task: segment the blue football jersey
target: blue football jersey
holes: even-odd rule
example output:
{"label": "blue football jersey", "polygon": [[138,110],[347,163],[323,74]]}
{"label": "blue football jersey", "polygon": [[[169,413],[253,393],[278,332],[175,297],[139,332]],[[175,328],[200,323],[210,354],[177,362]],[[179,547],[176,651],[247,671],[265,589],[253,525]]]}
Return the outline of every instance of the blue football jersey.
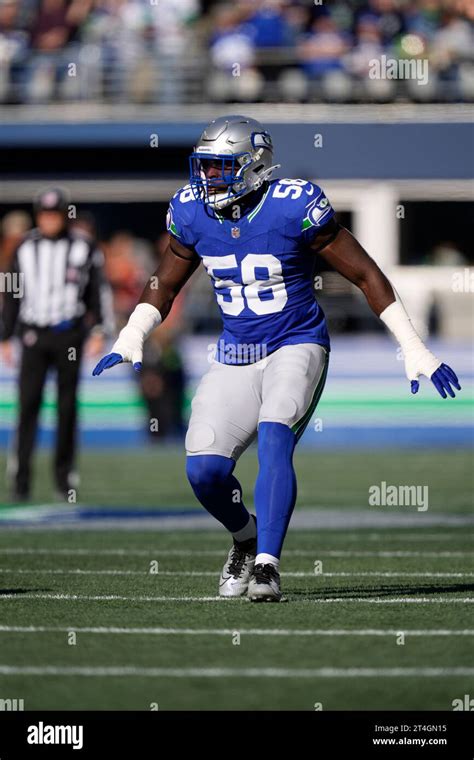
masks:
{"label": "blue football jersey", "polygon": [[300,179],[278,179],[270,182],[258,205],[237,219],[229,219],[208,207],[197,202],[189,185],[179,190],[172,198],[167,215],[167,231],[185,246],[196,249],[211,279],[222,315],[224,329],[217,346],[216,359],[222,363],[245,364],[255,362],[286,344],[317,343],[329,348],[329,340],[324,313],[315,298],[313,284],[314,255],[306,249],[314,234],[333,217],[334,211],[321,188],[311,182]]}

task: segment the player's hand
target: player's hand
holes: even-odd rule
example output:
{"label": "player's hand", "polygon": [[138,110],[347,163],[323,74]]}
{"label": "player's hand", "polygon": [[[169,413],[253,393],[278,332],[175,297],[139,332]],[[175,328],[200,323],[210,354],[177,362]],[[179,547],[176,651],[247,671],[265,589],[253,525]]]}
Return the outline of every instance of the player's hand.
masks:
{"label": "player's hand", "polygon": [[423,345],[423,349],[418,349],[405,355],[405,362],[406,374],[411,383],[411,393],[416,394],[419,389],[419,379],[420,375],[424,375],[430,378],[436,389],[443,398],[447,398],[447,394],[452,398],[456,397],[453,389],[462,390],[455,372],[449,366],[441,362]]}
{"label": "player's hand", "polygon": [[140,372],[142,367],[143,351],[143,337],[135,327],[131,325],[126,325],[121,331],[118,339],[114,344],[110,353],[103,357],[95,367],[92,373],[95,376],[100,375],[104,370],[112,367],[119,363],[128,362],[132,362],[135,371]]}

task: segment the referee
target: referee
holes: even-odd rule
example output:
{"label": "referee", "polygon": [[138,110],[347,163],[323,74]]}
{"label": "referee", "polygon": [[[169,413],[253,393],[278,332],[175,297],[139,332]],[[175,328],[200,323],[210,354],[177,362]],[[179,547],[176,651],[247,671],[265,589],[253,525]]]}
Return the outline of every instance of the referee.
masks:
{"label": "referee", "polygon": [[68,194],[60,188],[49,188],[39,193],[34,202],[34,210],[37,227],[26,234],[13,254],[8,283],[3,302],[0,350],[5,363],[13,365],[13,336],[17,333],[22,345],[19,384],[19,419],[10,468],[13,477],[12,498],[16,501],[25,501],[29,498],[31,483],[31,463],[37,430],[38,415],[48,369],[56,370],[57,392],[57,431],[54,462],[54,475],[58,497],[74,502],[78,476],[74,471],[77,411],[77,389],[84,343],[88,337],[87,354],[92,356],[102,352],[105,335],[113,333],[113,316],[111,292],[105,280],[103,269],[103,255],[89,238],[68,227]]}

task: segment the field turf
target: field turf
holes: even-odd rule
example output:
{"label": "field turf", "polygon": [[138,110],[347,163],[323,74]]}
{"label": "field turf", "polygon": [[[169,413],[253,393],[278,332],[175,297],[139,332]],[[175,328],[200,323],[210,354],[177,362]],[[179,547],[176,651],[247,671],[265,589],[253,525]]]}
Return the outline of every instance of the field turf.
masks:
{"label": "field turf", "polygon": [[[367,487],[381,482],[430,485],[430,509],[420,514],[419,527],[368,527],[302,531],[290,528],[282,563],[282,582],[285,601],[279,605],[254,605],[245,600],[220,600],[217,596],[218,575],[230,544],[223,531],[96,530],[79,526],[60,530],[4,528],[0,534],[0,698],[24,698],[26,709],[208,709],[233,710],[452,709],[452,701],[474,693],[473,635],[474,565],[472,554],[472,528],[465,525],[423,526],[423,516],[430,513],[465,514],[471,510],[471,468],[468,453],[460,452],[298,452],[297,463],[300,479],[298,510],[306,507],[368,509]],[[171,508],[196,504],[183,476],[181,452],[160,449],[143,452],[83,453],[81,503]],[[239,464],[239,475],[248,494],[255,471],[255,457],[249,454]],[[51,502],[50,484],[45,477],[34,493],[36,503]],[[37,463],[37,473],[47,472],[43,453]],[[395,513],[411,508],[377,507]]]}
{"label": "field turf", "polygon": [[[368,488],[383,481],[389,484],[427,485],[429,489],[429,512],[472,513],[474,486],[474,458],[471,451],[465,448],[441,450],[368,450],[332,451],[298,448],[295,454],[295,464],[298,480],[298,510],[307,506],[320,508],[347,507],[368,508]],[[105,451],[88,449],[83,452],[80,459],[81,486],[79,490],[79,501],[84,504],[119,506],[147,506],[159,508],[188,507],[202,508],[197,502],[185,477],[185,454],[182,446],[161,446],[134,450]],[[40,450],[35,465],[34,500],[39,503],[51,502],[53,487],[51,481],[51,457]],[[252,505],[253,487],[257,471],[256,448],[251,448],[239,460],[235,472],[242,484],[245,502]],[[0,505],[9,500],[1,477],[0,488]],[[5,456],[0,454],[0,473],[5,472]]]}

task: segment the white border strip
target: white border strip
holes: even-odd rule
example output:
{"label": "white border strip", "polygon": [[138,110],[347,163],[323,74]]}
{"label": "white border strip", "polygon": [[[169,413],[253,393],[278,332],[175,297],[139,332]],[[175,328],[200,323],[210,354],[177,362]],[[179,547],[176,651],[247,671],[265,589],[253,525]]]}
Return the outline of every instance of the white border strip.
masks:
{"label": "white border strip", "polygon": [[404,677],[459,677],[474,676],[474,667],[427,668],[334,668],[330,667],[311,669],[253,668],[163,668],[159,667],[147,668],[130,666],[108,667],[15,666],[0,665],[0,674],[8,676],[14,675],[43,676],[125,677],[180,678],[317,678]]}
{"label": "white border strip", "polygon": [[[0,573],[9,574],[30,574],[37,575],[46,574],[51,575],[122,576],[135,576],[160,578],[160,576],[169,577],[216,577],[216,571],[159,571],[155,573],[151,573],[147,570],[102,569],[98,570],[75,568],[69,569],[48,568],[44,569],[38,568],[31,569],[21,568],[0,568]],[[418,572],[398,571],[323,572],[319,573],[304,571],[281,572],[281,577],[292,578],[344,577],[355,578],[361,577],[392,578],[404,577],[409,578],[474,578],[474,572]]]}
{"label": "white border strip", "polygon": [[[145,549],[117,548],[115,549],[69,548],[21,547],[0,547],[0,555],[33,555],[98,556],[145,557],[155,559],[160,556],[181,556],[186,557],[205,556],[216,556],[223,557],[229,548],[202,550],[168,549],[161,549],[156,546]],[[381,551],[324,550],[316,547],[311,550],[285,550],[285,557],[306,557],[317,558],[321,556],[342,557],[429,557],[433,558],[448,557],[473,557],[472,551],[407,551],[403,550]]]}
{"label": "white border strip", "polygon": [[105,635],[147,635],[158,636],[162,635],[203,636],[233,636],[237,633],[247,636],[315,637],[352,636],[366,636],[393,637],[401,634],[405,636],[426,637],[474,636],[474,629],[309,629],[264,629],[260,628],[244,629],[237,627],[233,629],[185,628],[135,627],[109,627],[101,626],[97,627],[55,626],[16,626],[0,625],[0,633],[77,633]]}
{"label": "white border strip", "polygon": [[[248,598],[244,597],[235,598],[215,596],[181,596],[177,597],[167,596],[129,596],[112,594],[108,595],[99,595],[36,593],[0,593],[0,601],[6,601],[10,600],[19,602],[25,600],[84,601],[116,601],[139,602],[174,602],[225,602],[235,604],[238,600],[248,603]],[[436,604],[459,603],[474,603],[474,598],[468,597],[440,597],[436,598],[416,597],[381,598],[350,597],[346,598],[334,597],[332,598],[310,599],[296,599],[292,601],[307,604],[343,603],[400,604],[412,603],[417,604],[432,603]]]}

